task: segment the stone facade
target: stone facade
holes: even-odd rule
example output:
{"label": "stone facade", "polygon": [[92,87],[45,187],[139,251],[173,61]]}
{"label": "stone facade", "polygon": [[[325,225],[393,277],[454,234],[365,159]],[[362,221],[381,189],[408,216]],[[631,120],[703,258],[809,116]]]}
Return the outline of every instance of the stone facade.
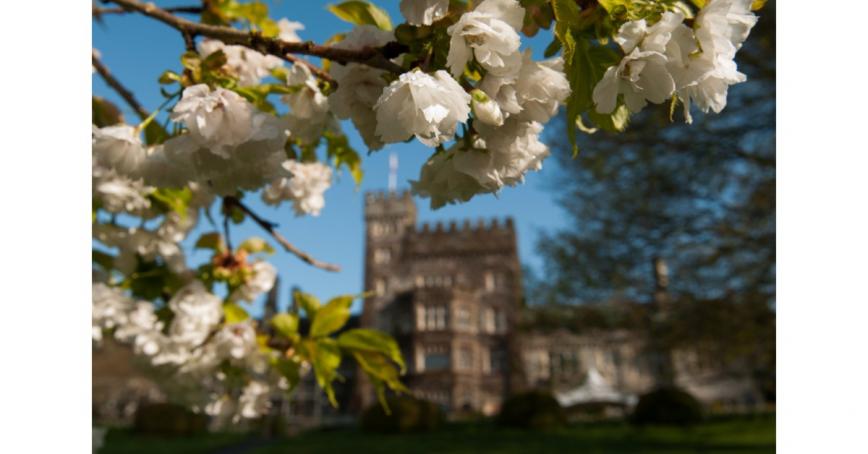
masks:
{"label": "stone facade", "polygon": [[[398,341],[408,365],[408,374],[404,380],[414,394],[440,404],[448,410],[472,410],[490,414],[496,412],[504,396],[521,385],[519,368],[508,359],[518,356],[508,335],[515,324],[522,296],[520,263],[517,256],[516,235],[512,220],[470,223],[466,220],[460,227],[455,223],[417,226],[415,207],[409,193],[399,194],[369,193],[365,200],[365,288],[373,293],[364,303],[361,325],[391,333]],[[362,380],[360,388],[362,406],[370,405],[375,400],[370,386]]]}

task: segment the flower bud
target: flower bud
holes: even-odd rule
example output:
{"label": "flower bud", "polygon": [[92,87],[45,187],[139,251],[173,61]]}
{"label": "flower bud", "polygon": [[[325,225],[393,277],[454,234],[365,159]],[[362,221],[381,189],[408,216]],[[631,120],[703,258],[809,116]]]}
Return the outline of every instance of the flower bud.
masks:
{"label": "flower bud", "polygon": [[471,93],[472,98],[471,107],[475,118],[484,123],[495,126],[501,126],[504,122],[504,118],[501,110],[497,103],[490,98],[482,91],[478,89],[474,89]]}

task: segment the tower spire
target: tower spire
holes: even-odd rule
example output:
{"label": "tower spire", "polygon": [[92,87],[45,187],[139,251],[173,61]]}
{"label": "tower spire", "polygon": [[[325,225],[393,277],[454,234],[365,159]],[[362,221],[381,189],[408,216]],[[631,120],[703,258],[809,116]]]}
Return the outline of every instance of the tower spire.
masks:
{"label": "tower spire", "polygon": [[398,155],[394,152],[391,152],[389,156],[389,169],[388,188],[390,193],[396,192],[397,186]]}

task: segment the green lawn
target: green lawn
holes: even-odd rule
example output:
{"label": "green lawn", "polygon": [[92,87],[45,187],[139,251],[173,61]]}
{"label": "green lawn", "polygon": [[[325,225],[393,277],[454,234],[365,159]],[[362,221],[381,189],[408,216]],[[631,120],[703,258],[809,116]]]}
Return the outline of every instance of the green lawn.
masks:
{"label": "green lawn", "polygon": [[[775,417],[767,416],[711,421],[689,429],[666,427],[637,428],[621,423],[595,423],[542,432],[500,429],[489,424],[453,424],[433,433],[396,435],[377,435],[349,429],[314,431],[293,438],[276,440],[231,451],[264,454],[326,453],[347,452],[355,454],[370,453],[477,453],[481,452],[504,453],[572,452],[589,453],[738,453],[775,453]],[[114,432],[109,435],[104,453],[181,453],[210,453],[228,445],[243,443],[244,437],[237,435],[212,435],[208,437],[173,441],[134,437],[127,432]]]}

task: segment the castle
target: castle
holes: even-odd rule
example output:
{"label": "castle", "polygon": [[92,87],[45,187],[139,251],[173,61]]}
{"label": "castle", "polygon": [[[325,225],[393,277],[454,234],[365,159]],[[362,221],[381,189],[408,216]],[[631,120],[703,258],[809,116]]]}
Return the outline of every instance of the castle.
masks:
{"label": "castle", "polygon": [[[365,285],[373,294],[365,300],[361,321],[362,326],[389,332],[395,337],[408,364],[406,383],[415,394],[449,409],[471,409],[489,413],[495,412],[505,394],[521,386],[520,367],[508,360],[517,356],[517,350],[509,335],[515,323],[522,296],[520,263],[518,257],[513,220],[471,223],[467,220],[460,226],[455,223],[417,226],[415,206],[409,192],[399,193],[368,193],[365,199]],[[362,405],[369,405],[374,397],[362,382]]]}
{"label": "castle", "polygon": [[[390,332],[398,341],[409,370],[403,380],[415,395],[437,403],[451,413],[470,410],[489,415],[497,412],[503,400],[510,394],[530,388],[546,388],[558,394],[577,389],[593,374],[625,397],[644,393],[660,383],[661,359],[647,348],[642,338],[626,330],[579,334],[568,331],[545,332],[517,327],[524,309],[521,267],[517,251],[516,231],[512,219],[469,222],[417,226],[416,207],[409,193],[377,192],[365,196],[365,288],[373,293],[364,302],[360,326]],[[717,365],[702,364],[693,352],[672,352],[677,382],[707,404],[754,401],[756,392],[749,380],[719,378]],[[362,374],[357,374],[356,405],[367,406],[374,403],[374,393]]]}

